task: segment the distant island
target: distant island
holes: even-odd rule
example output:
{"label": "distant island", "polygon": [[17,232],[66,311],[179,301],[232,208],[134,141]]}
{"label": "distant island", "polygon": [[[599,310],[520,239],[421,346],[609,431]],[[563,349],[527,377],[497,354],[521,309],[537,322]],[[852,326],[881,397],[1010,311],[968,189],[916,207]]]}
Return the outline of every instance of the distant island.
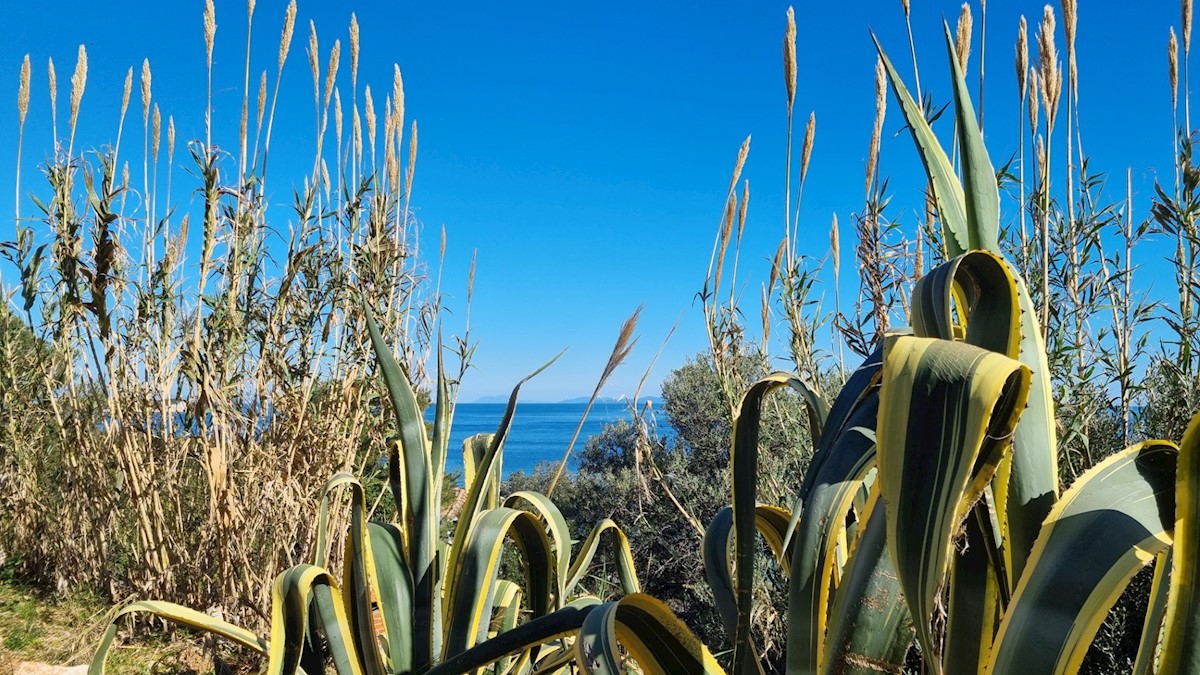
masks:
{"label": "distant island", "polygon": [[[587,404],[590,396],[581,396],[557,401],[524,401],[528,403],[576,405]],[[481,404],[503,404],[508,402],[508,395],[490,395],[478,398],[470,403]],[[619,404],[624,405],[626,401],[622,398],[610,397],[598,397],[594,404]],[[651,397],[642,397],[640,401],[650,400],[656,408],[662,404],[661,397],[653,396]]]}

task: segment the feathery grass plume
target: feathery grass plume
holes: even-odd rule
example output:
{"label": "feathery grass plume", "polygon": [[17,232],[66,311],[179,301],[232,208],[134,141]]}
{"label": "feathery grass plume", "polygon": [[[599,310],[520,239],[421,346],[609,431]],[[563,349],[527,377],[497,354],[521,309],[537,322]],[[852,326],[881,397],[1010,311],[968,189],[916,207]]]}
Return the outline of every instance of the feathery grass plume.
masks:
{"label": "feathery grass plume", "polygon": [[359,25],[355,15],[352,11],[349,32],[350,57],[351,61],[351,72],[352,84],[356,93],[356,88],[360,46],[359,39]]}
{"label": "feathery grass plume", "polygon": [[910,0],[901,0],[902,10],[907,20],[910,16]]}
{"label": "feathery grass plume", "polygon": [[[277,74],[269,114],[267,118],[267,127],[262,149],[263,153],[262,164],[260,168],[260,178],[265,180],[270,141],[273,129],[273,123],[282,77],[282,69],[289,53],[293,36],[297,9],[295,0],[290,1],[285,11],[285,19],[281,34],[277,62]],[[254,164],[258,164],[257,154],[258,150],[256,146]]]}
{"label": "feathery grass plume", "polygon": [[794,8],[789,6],[787,13],[787,25],[783,47],[783,54],[788,116],[791,117],[793,108],[797,84],[796,30]]}
{"label": "feathery grass plume", "polygon": [[156,102],[153,107],[152,120],[152,156],[154,161],[157,162],[160,145],[161,119],[159,107]]}
{"label": "feathery grass plume", "polygon": [[51,108],[52,129],[54,136],[54,142],[57,146],[57,85],[56,74],[53,59],[49,57],[47,62],[48,74],[49,95]]}
{"label": "feathery grass plume", "polygon": [[334,87],[333,91],[334,107],[335,135],[340,144],[342,136],[343,124],[343,114],[339,88]]}
{"label": "feathery grass plume", "polygon": [[168,116],[167,135],[168,162],[173,162],[173,157],[175,145],[175,126],[173,120],[173,116]]}
{"label": "feathery grass plume", "polygon": [[27,53],[23,60],[20,72],[17,102],[17,106],[19,118],[19,126],[23,126],[27,114],[30,95],[30,86],[31,72],[30,59]]}
{"label": "feathery grass plume", "polygon": [[405,117],[405,102],[402,76],[398,64],[394,64],[392,103],[392,114],[394,117],[394,125],[397,130],[399,141],[399,132],[402,131]]}
{"label": "feathery grass plume", "polygon": [[356,106],[354,106],[352,117],[352,131],[355,155],[356,162],[361,162],[363,155],[362,130],[361,117]]}
{"label": "feathery grass plume", "polygon": [[264,69],[261,74],[260,79],[257,97],[256,112],[256,130],[261,132],[261,128],[266,106],[267,86],[267,73]]}
{"label": "feathery grass plume", "polygon": [[16,156],[15,183],[15,197],[14,201],[15,219],[19,224],[20,218],[20,174],[23,139],[23,128],[28,110],[30,94],[31,64],[29,55],[27,53],[23,59],[20,71],[17,100],[18,118],[18,143]]}
{"label": "feathery grass plume", "polygon": [[316,28],[314,22],[310,19],[310,33],[307,53],[314,86],[314,98],[319,114],[320,100],[320,87],[321,81],[320,77],[319,56],[319,47]]}
{"label": "feathery grass plume", "polygon": [[830,235],[830,241],[833,271],[836,284],[840,274],[840,242],[837,213],[833,214]]}
{"label": "feathery grass plume", "polygon": [[217,27],[215,16],[215,6],[213,0],[206,0],[203,18],[204,38],[206,49],[206,63],[209,69],[211,69],[212,63],[212,57]]}
{"label": "feathery grass plume", "polygon": [[866,174],[865,191],[870,194],[872,186],[875,180],[879,157],[882,129],[886,113],[886,76],[881,57],[877,57],[875,71],[875,105],[876,111],[870,145]]}
{"label": "feathery grass plume", "polygon": [[1019,22],[1019,28],[1016,49],[1015,65],[1020,99],[1024,102],[1028,94],[1028,80],[1027,76],[1028,66],[1028,48],[1027,25],[1026,18],[1022,15]]}
{"label": "feathery grass plume", "polygon": [[77,63],[71,79],[70,116],[70,123],[72,146],[80,104],[86,85],[88,64],[85,46],[81,44],[78,49]]}
{"label": "feathery grass plume", "polygon": [[1053,130],[1061,89],[1062,74],[1055,42],[1055,29],[1056,23],[1053,9],[1049,4],[1044,7],[1043,20],[1038,33],[1039,61],[1041,69],[1040,80],[1042,103],[1045,111],[1048,128]]}
{"label": "feathery grass plume", "polygon": [[807,123],[802,147],[801,158],[800,181],[802,185],[805,180],[808,170],[815,137],[815,111],[811,113]]}
{"label": "feathery grass plume", "polygon": [[142,64],[140,85],[141,89],[141,99],[143,106],[143,121],[146,125],[149,119],[152,81],[151,68],[148,59],[144,59]]}
{"label": "feathery grass plume", "polygon": [[1169,80],[1171,90],[1172,110],[1177,109],[1179,72],[1178,61],[1178,44],[1176,34],[1172,26],[1169,33],[1168,50]]}
{"label": "feathery grass plume", "polygon": [[131,66],[128,70],[123,86],[123,91],[120,109],[120,118],[123,119],[126,114],[131,95],[133,74],[133,69]]}
{"label": "feathery grass plume", "polygon": [[1031,136],[1036,136],[1040,118],[1039,112],[1040,90],[1040,77],[1035,67],[1031,66],[1029,72],[1028,84],[1029,86],[1029,95],[1028,118],[1031,131]]}
{"label": "feathery grass plume", "polygon": [[547,497],[551,496],[566,467],[575,443],[580,435],[584,423],[596,399],[612,374],[626,359],[638,340],[634,335],[639,317],[644,306],[639,306],[633,313],[622,325],[616,342],[591,396],[585,408],[584,412],[564,455],[545,493]]}
{"label": "feathery grass plume", "polygon": [[956,27],[955,47],[956,51],[956,56],[962,70],[966,72],[970,53],[973,28],[973,20],[970,5],[964,2],[961,7],[960,14]]}
{"label": "feathery grass plume", "polygon": [[285,20],[282,31],[278,54],[277,65],[277,70],[281,71],[290,49],[290,45],[292,40],[297,10],[296,0],[292,0],[287,7],[285,11]]}
{"label": "feathery grass plume", "polygon": [[1062,0],[1062,8],[1066,41],[1068,68],[1068,79],[1071,89],[1071,95],[1076,98],[1078,94],[1076,55],[1075,43],[1077,31],[1077,9],[1076,0]]}
{"label": "feathery grass plume", "polygon": [[330,53],[327,71],[325,81],[325,90],[324,105],[328,108],[332,94],[333,84],[338,70],[340,59],[340,40],[335,40]]}
{"label": "feathery grass plume", "polygon": [[368,137],[372,158],[372,166],[375,162],[375,155],[377,122],[371,90],[369,85],[365,87],[365,119]]}
{"label": "feathery grass plume", "polygon": [[1193,6],[1191,0],[1182,0],[1181,7],[1183,41],[1185,59],[1190,53],[1190,42],[1192,30]]}
{"label": "feathery grass plume", "polygon": [[418,132],[417,121],[414,119],[411,126],[411,135],[409,143],[409,154],[405,180],[404,192],[406,205],[406,210],[410,199],[414,175],[418,144]]}

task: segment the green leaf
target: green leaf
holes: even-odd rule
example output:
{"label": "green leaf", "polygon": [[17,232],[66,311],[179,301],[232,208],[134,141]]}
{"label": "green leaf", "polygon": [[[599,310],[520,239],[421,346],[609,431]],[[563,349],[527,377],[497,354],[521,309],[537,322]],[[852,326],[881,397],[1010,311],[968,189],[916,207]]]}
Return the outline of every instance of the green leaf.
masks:
{"label": "green leaf", "polygon": [[1200,453],[1200,414],[1192,418],[1181,443],[1175,484],[1174,549],[1168,596],[1165,634],[1163,640],[1160,673],[1200,673],[1200,572],[1196,560],[1200,552]]}
{"label": "green leaf", "polygon": [[618,645],[625,648],[630,656],[647,675],[706,674],[724,673],[707,649],[675,615],[666,605],[650,596],[642,594],[631,594],[618,601],[600,604],[584,619],[576,645],[576,661],[586,675],[620,675],[624,673]]}
{"label": "green leaf", "polygon": [[130,615],[144,613],[223,638],[243,647],[265,655],[269,653],[271,647],[267,641],[255,634],[242,628],[189,608],[172,603],[153,601],[141,601],[131,603],[123,607],[112,617],[89,666],[89,675],[101,675],[106,672],[106,660],[115,638],[119,625]]}
{"label": "green leaf", "polygon": [[958,528],[993,476],[1026,401],[1031,375],[1027,368],[1011,358],[970,345],[928,338],[898,337],[886,345],[878,425],[878,485],[887,508],[888,546],[928,665],[934,673],[941,673],[939,643],[930,624],[938,610]]}
{"label": "green leaf", "polygon": [[[1174,444],[1151,440],[1129,448],[1104,460],[1076,480],[1047,518],[999,630],[991,658],[990,672],[1076,673],[1099,626],[1132,577],[1171,543],[1171,531],[1179,514],[1174,503],[1177,458],[1182,459]],[[1191,672],[1185,668],[1169,668],[1164,660],[1163,673]]]}
{"label": "green leaf", "polygon": [[971,100],[967,83],[956,55],[954,40],[947,23],[943,22],[954,83],[954,94],[959,145],[962,153],[964,205],[969,246],[970,250],[983,249],[999,254],[999,197],[995,171],[988,155]]}

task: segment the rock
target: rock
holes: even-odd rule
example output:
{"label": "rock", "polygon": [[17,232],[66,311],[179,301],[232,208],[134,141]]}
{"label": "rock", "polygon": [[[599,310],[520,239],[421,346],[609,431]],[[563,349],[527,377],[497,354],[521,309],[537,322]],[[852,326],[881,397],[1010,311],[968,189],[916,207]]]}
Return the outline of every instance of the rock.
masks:
{"label": "rock", "polygon": [[13,675],[85,675],[89,669],[86,665],[68,666],[56,666],[35,662],[21,662],[16,665]]}

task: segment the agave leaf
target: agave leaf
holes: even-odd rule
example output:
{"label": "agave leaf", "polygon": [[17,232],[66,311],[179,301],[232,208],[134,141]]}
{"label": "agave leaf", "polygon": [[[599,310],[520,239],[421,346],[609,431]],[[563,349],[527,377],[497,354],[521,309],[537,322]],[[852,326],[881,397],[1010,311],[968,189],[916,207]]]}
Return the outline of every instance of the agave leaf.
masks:
{"label": "agave leaf", "polygon": [[431,464],[435,481],[435,503],[440,505],[447,454],[455,406],[455,402],[452,397],[450,384],[445,374],[441,334],[439,329],[437,349],[437,396],[435,407],[431,447]]}
{"label": "agave leaf", "polygon": [[674,614],[666,605],[650,596],[638,593],[626,596],[620,600],[599,605],[584,619],[576,645],[576,661],[586,675],[619,675],[624,672],[617,645],[623,646],[646,675],[707,674],[724,673],[708,650]]}
{"label": "agave leaf", "polygon": [[362,671],[359,658],[350,629],[349,619],[335,579],[324,569],[308,565],[298,565],[278,575],[273,585],[270,648],[267,670],[268,675],[290,675],[296,672],[303,654],[306,632],[310,625],[310,599],[339,675],[359,675]]}
{"label": "agave leaf", "polygon": [[383,622],[385,641],[383,648],[384,663],[390,672],[409,672],[412,667],[413,622],[414,614],[414,592],[412,576],[404,557],[403,539],[398,527],[390,524],[368,523],[367,528],[370,540],[371,555],[374,565],[374,578],[377,584],[379,611]]}
{"label": "agave leaf", "polygon": [[572,545],[570,530],[564,517],[556,505],[547,497],[541,493],[530,491],[519,491],[505,498],[504,506],[511,508],[523,508],[539,516],[546,528],[554,551],[556,562],[556,603],[559,607],[564,603],[566,594],[565,585],[568,575]]}
{"label": "agave leaf", "polygon": [[525,383],[549,367],[561,356],[561,352],[553,358],[523,378],[514,386],[495,435],[491,438],[486,451],[474,471],[473,480],[466,485],[466,497],[456,525],[445,568],[447,572],[442,598],[442,609],[448,613],[456,601],[457,586],[454,580],[460,576],[461,552],[477,517],[486,507],[488,494],[494,479],[500,475],[499,467],[504,443],[512,424],[520,389]]}
{"label": "agave leaf", "polygon": [[978,123],[964,74],[955,53],[954,41],[947,23],[943,22],[954,83],[954,94],[959,145],[962,153],[963,178],[962,183],[969,248],[973,250],[982,249],[999,254],[999,202],[998,187],[993,166],[988,155]]}
{"label": "agave leaf", "polygon": [[947,673],[980,673],[984,671],[1000,617],[1000,599],[999,576],[993,566],[995,542],[989,539],[992,523],[985,497],[975,504],[972,515],[967,518],[963,545],[956,548],[949,583],[949,603],[946,621],[945,654],[945,668]]}
{"label": "agave leaf", "polygon": [[930,624],[938,609],[959,526],[992,477],[1001,458],[1009,448],[1008,439],[1024,407],[1031,377],[1028,368],[1011,358],[967,344],[927,338],[893,337],[885,350],[878,425],[878,484],[886,504],[888,546],[928,664],[934,673],[942,673],[938,641]]}
{"label": "agave leaf", "polygon": [[1181,443],[1175,484],[1174,549],[1167,603],[1166,626],[1162,646],[1161,673],[1200,673],[1200,574],[1197,565],[1197,557],[1200,552],[1200,446],[1200,415],[1196,415],[1190,422]]}
{"label": "agave leaf", "polygon": [[425,675],[456,675],[486,667],[510,655],[518,653],[535,645],[542,645],[561,638],[577,634],[584,620],[600,603],[596,598],[581,598],[552,613],[532,619],[475,646],[465,651],[450,655],[441,663],[430,669]]}
{"label": "agave leaf", "polygon": [[600,545],[602,535],[609,532],[623,593],[628,594],[640,592],[640,583],[637,577],[630,546],[627,538],[622,529],[611,519],[606,518],[595,525],[583,543],[574,561],[568,570],[563,587],[564,598],[570,596],[585,575]]}
{"label": "agave leaf", "polygon": [[[998,632],[991,659],[990,672],[1076,673],[1097,629],[1131,578],[1147,563],[1171,544],[1171,530],[1178,514],[1172,498],[1176,484],[1176,464],[1180,454],[1172,443],[1148,440],[1109,457],[1077,479],[1048,516]],[[1185,669],[1168,669],[1165,663],[1163,672],[1189,672]]]}
{"label": "agave leaf", "polygon": [[121,622],[129,615],[144,613],[223,638],[243,647],[265,655],[270,652],[270,645],[266,640],[247,630],[197,611],[174,603],[151,601],[132,602],[123,607],[112,617],[89,666],[89,675],[101,675],[106,672],[106,660]]}
{"label": "agave leaf", "polygon": [[1163,632],[1169,586],[1169,578],[1172,565],[1173,547],[1157,555],[1155,570],[1146,614],[1136,659],[1132,673],[1136,675],[1153,675],[1156,671]]}
{"label": "agave leaf", "polygon": [[882,364],[882,350],[876,350],[851,376],[835,400],[818,446],[801,488],[802,509],[799,501],[793,510],[785,540],[792,551],[789,592],[787,658],[789,672],[817,673],[822,660],[829,597],[838,541],[843,530],[847,511],[859,492],[863,479],[874,464],[875,435],[863,431],[874,429],[878,407],[878,386]]}
{"label": "agave leaf", "polygon": [[377,362],[385,383],[397,420],[399,444],[392,443],[389,459],[389,480],[396,504],[400,507],[400,517],[407,547],[406,558],[414,578],[415,598],[413,664],[418,671],[430,665],[440,646],[441,607],[436,598],[439,571],[434,562],[438,546],[437,542],[440,505],[435,499],[433,468],[430,447],[422,415],[413,389],[379,330],[364,297],[363,308]]}
{"label": "agave leaf", "polygon": [[467,650],[478,642],[486,640],[491,608],[494,604],[497,577],[505,538],[511,536],[523,554],[527,598],[534,618],[548,613],[554,585],[554,560],[547,535],[539,518],[531,512],[501,507],[484,512],[478,516],[463,547],[456,577],[451,580],[456,590],[454,603],[448,615],[448,627],[445,645],[447,655]]}
{"label": "agave leaf", "polygon": [[888,76],[892,89],[901,104],[901,108],[929,179],[943,232],[943,242],[947,258],[955,257],[973,248],[967,225],[966,211],[963,189],[955,173],[954,168],[933,131],[925,119],[919,104],[912,98],[873,32],[872,37]]}
{"label": "agave leaf", "polygon": [[[722,619],[727,634],[732,638],[736,631],[737,611],[733,578],[733,564],[729,554],[733,529],[733,512],[731,507],[724,507],[710,522],[703,537],[702,550],[707,582],[714,595],[714,602]],[[788,510],[779,507],[759,504],[756,510],[755,522],[757,531],[764,537],[781,567],[787,573],[790,556],[782,545],[790,517]],[[751,637],[752,662],[758,663],[757,651]]]}
{"label": "agave leaf", "polygon": [[365,498],[362,484],[351,474],[343,472],[334,475],[327,483],[322,503],[329,499],[330,492],[340,486],[349,487],[351,495],[349,535],[345,541],[344,567],[342,581],[342,598],[348,611],[351,635],[358,653],[362,656],[364,669],[370,675],[381,675],[385,672],[383,658],[374,631],[373,598],[376,594],[374,577],[375,565],[368,537]]}
{"label": "agave leaf", "polygon": [[808,387],[795,376],[780,372],[769,375],[751,386],[743,397],[734,420],[733,445],[730,459],[735,557],[735,591],[737,603],[737,621],[733,639],[734,650],[732,670],[736,673],[755,673],[758,668],[750,654],[750,632],[754,574],[758,463],[758,438],[762,404],[767,394],[783,386],[788,386],[803,393]]}
{"label": "agave leaf", "polygon": [[912,621],[904,599],[886,543],[887,522],[884,511],[878,504],[878,489],[874,489],[864,513],[859,541],[843,572],[841,584],[836,588],[829,617],[829,632],[825,640],[821,671],[815,670],[813,658],[794,670],[790,662],[788,673],[794,675],[818,672],[828,675],[872,675],[882,672],[901,673],[913,635]]}

